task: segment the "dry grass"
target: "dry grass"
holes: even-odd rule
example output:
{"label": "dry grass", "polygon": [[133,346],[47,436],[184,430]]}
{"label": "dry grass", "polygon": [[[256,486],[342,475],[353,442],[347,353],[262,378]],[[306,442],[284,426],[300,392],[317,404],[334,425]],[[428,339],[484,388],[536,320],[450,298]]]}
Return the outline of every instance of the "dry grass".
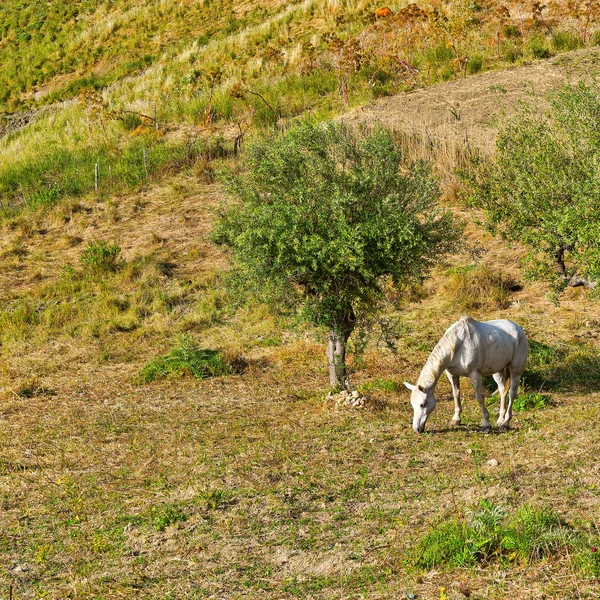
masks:
{"label": "dry grass", "polygon": [[[136,329],[70,336],[63,327],[31,329],[28,338],[3,343],[0,458],[2,586],[14,585],[14,598],[119,598],[351,597],[394,598],[405,592],[436,599],[442,585],[454,599],[467,587],[475,598],[558,598],[577,590],[580,598],[595,598],[599,583],[582,576],[568,556],[561,555],[541,563],[498,565],[419,572],[411,563],[413,544],[439,521],[460,516],[484,497],[513,511],[524,505],[551,507],[570,523],[597,536],[600,511],[597,499],[597,371],[590,370],[591,348],[597,352],[600,309],[582,297],[566,297],[558,308],[546,299],[542,287],[526,285],[492,308],[487,300],[472,313],[480,317],[509,317],[523,324],[531,340],[564,350],[566,359],[589,369],[572,392],[554,382],[550,409],[518,413],[510,434],[481,436],[476,431],[479,417],[470,387],[464,383],[466,425],[457,430],[446,429],[451,414],[449,385],[442,381],[429,435],[417,436],[410,428],[411,410],[400,381],[414,380],[431,347],[465,307],[449,300],[448,277],[440,271],[419,302],[409,304],[401,315],[391,314],[403,330],[398,355],[372,346],[353,368],[353,381],[367,391],[368,407],[361,412],[337,411],[325,402],[326,380],[323,339],[317,332],[300,328],[255,307],[226,317],[212,276],[224,261],[206,239],[219,190],[178,178],[133,197],[116,199],[116,219],[106,219],[106,202],[75,213],[66,223],[52,215],[38,224],[44,232],[26,236],[13,231],[5,244],[12,258],[2,265],[6,304],[40,296],[43,289],[60,281],[59,265],[76,263],[87,239],[117,240],[127,265],[101,285],[105,295],[134,293],[135,283],[158,267],[152,260],[139,271],[134,257],[167,251],[174,265],[168,278],[154,280],[160,289],[188,286],[191,292],[177,309],[155,312]],[[134,382],[143,363],[171,348],[176,330],[186,330],[201,347],[217,348],[246,360],[245,373],[199,382],[189,377],[143,385]],[[468,232],[469,243],[484,245],[483,265],[514,263],[514,256],[473,227]],[[477,286],[489,275],[489,266],[478,268]],[[455,266],[474,260],[467,251]]]}

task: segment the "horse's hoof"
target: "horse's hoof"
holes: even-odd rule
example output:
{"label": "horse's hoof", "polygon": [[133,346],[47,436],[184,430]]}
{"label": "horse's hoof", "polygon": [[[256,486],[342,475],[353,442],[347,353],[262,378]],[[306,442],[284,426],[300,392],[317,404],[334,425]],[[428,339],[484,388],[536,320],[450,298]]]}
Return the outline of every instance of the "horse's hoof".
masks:
{"label": "horse's hoof", "polygon": [[450,426],[453,427],[458,427],[461,423],[460,419],[452,419],[450,422]]}
{"label": "horse's hoof", "polygon": [[482,426],[480,430],[481,433],[487,434],[491,433],[491,426],[487,425],[489,426]]}
{"label": "horse's hoof", "polygon": [[508,423],[504,423],[499,427],[499,431],[502,432],[506,432],[510,429],[510,425]]}

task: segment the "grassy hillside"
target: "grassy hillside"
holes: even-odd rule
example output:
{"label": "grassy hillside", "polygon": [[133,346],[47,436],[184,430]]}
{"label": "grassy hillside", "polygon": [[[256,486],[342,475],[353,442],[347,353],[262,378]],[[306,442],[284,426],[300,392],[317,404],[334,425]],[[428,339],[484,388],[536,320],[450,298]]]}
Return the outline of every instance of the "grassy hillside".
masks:
{"label": "grassy hillside", "polygon": [[[511,2],[508,16],[481,3],[421,4],[422,14],[393,2],[394,19],[374,21],[375,2],[190,2],[186,0],[23,3],[7,0],[0,7],[0,204],[0,596],[19,598],[444,598],[596,598],[600,592],[600,509],[598,456],[600,307],[584,288],[568,289],[555,304],[546,284],[525,280],[521,270],[522,248],[491,237],[459,199],[456,173],[469,143],[492,149],[497,121],[525,98],[542,105],[542,93],[568,79],[593,76],[598,67],[594,20],[573,4],[541,11]],[[300,114],[319,119],[342,115],[351,122],[381,122],[396,129],[408,155],[432,160],[444,191],[444,200],[467,225],[463,250],[402,298],[394,298],[365,341],[355,336],[351,348],[352,379],[367,399],[364,409],[339,408],[328,399],[324,332],[258,304],[240,305],[223,283],[228,256],[209,240],[215,213],[225,198],[218,177],[222,166],[237,168],[239,154],[252,137],[283,128]],[[477,318],[511,318],[526,328],[532,350],[512,431],[504,435],[478,435],[479,415],[470,385],[464,380],[464,426],[449,430],[452,398],[447,382],[441,382],[429,434],[418,437],[410,427],[412,413],[402,381],[414,381],[429,352],[450,323],[465,312]],[[498,399],[488,399],[493,422]]]}
{"label": "grassy hillside", "polygon": [[[8,217],[28,206],[56,203],[60,198],[79,196],[95,189],[93,173],[99,162],[101,192],[135,188],[146,174],[192,165],[201,169],[214,158],[234,153],[238,144],[261,131],[283,126],[296,116],[330,117],[375,98],[508,65],[517,65],[595,43],[596,15],[575,4],[557,4],[548,9],[509,4],[503,8],[483,2],[429,3],[391,6],[395,15],[375,21],[373,2],[193,2],[169,0],[158,2],[35,2],[27,5],[11,0],[0,7],[0,179],[1,211]],[[150,165],[139,157],[150,153]]]}

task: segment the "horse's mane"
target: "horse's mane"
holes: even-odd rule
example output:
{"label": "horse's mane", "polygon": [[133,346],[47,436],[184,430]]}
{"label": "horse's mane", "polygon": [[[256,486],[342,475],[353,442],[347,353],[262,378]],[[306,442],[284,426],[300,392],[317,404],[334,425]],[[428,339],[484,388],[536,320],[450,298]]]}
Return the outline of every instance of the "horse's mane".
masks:
{"label": "horse's mane", "polygon": [[426,389],[435,386],[441,374],[445,368],[444,364],[447,364],[452,358],[456,345],[457,334],[458,330],[461,325],[469,326],[469,322],[473,321],[472,317],[463,316],[456,322],[450,326],[436,345],[427,360],[418,378],[418,383]]}

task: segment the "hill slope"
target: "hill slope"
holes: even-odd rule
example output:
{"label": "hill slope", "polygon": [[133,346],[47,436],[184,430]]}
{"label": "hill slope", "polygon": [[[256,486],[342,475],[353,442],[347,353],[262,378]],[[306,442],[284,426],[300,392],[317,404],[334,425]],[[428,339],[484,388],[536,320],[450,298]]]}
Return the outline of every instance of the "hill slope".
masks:
{"label": "hill slope", "polygon": [[[492,598],[597,597],[600,591],[595,548],[600,535],[597,453],[600,309],[582,290],[569,290],[556,306],[546,297],[547,287],[522,280],[519,251],[469,224],[466,250],[388,317],[399,347],[395,355],[377,343],[377,330],[365,354],[352,360],[353,380],[368,397],[364,411],[337,410],[325,400],[326,378],[322,334],[259,306],[235,308],[219,280],[227,258],[208,241],[212,220],[223,194],[212,169],[235,158],[214,149],[197,157],[175,152],[152,170],[153,153],[165,141],[188,145],[220,136],[232,123],[173,122],[158,135],[152,123],[134,122],[149,129],[130,161],[140,178],[120,184],[116,172],[99,194],[92,189],[97,148],[106,143],[108,157],[134,131],[106,118],[107,143],[98,113],[71,103],[3,140],[2,155],[43,153],[64,142],[77,155],[83,140],[91,142],[90,163],[73,167],[73,177],[87,180],[91,188],[35,204],[27,189],[15,187],[22,210],[4,218],[0,247],[0,395],[1,585],[17,598],[200,598],[339,598],[439,597],[442,585],[450,597]],[[508,317],[524,325],[533,347],[514,432],[483,437],[476,433],[479,417],[470,387],[465,381],[465,425],[453,431],[445,426],[451,415],[449,386],[443,381],[429,435],[417,437],[409,427],[411,412],[401,381],[414,381],[429,352],[449,324],[465,311],[479,318]],[[446,202],[452,202],[452,170],[466,138],[489,149],[495,133],[491,116],[509,110],[533,88],[538,94],[571,76],[594,74],[598,51],[589,49],[513,70],[488,73],[388,98],[346,115],[347,119],[407,128],[406,145],[434,161],[446,180]],[[418,539],[470,519],[488,504],[506,513],[506,521],[528,510],[556,511],[564,528],[543,530],[534,554],[501,553],[487,561],[432,568],[418,564]],[[145,364],[175,348],[189,349],[190,343],[222,352],[234,374],[201,381],[186,375],[144,384],[138,373]],[[102,241],[120,246],[115,268],[95,272],[82,258]],[[144,94],[142,79],[129,79],[104,92]],[[455,210],[472,220],[464,206]],[[57,161],[57,173],[70,166]]]}

